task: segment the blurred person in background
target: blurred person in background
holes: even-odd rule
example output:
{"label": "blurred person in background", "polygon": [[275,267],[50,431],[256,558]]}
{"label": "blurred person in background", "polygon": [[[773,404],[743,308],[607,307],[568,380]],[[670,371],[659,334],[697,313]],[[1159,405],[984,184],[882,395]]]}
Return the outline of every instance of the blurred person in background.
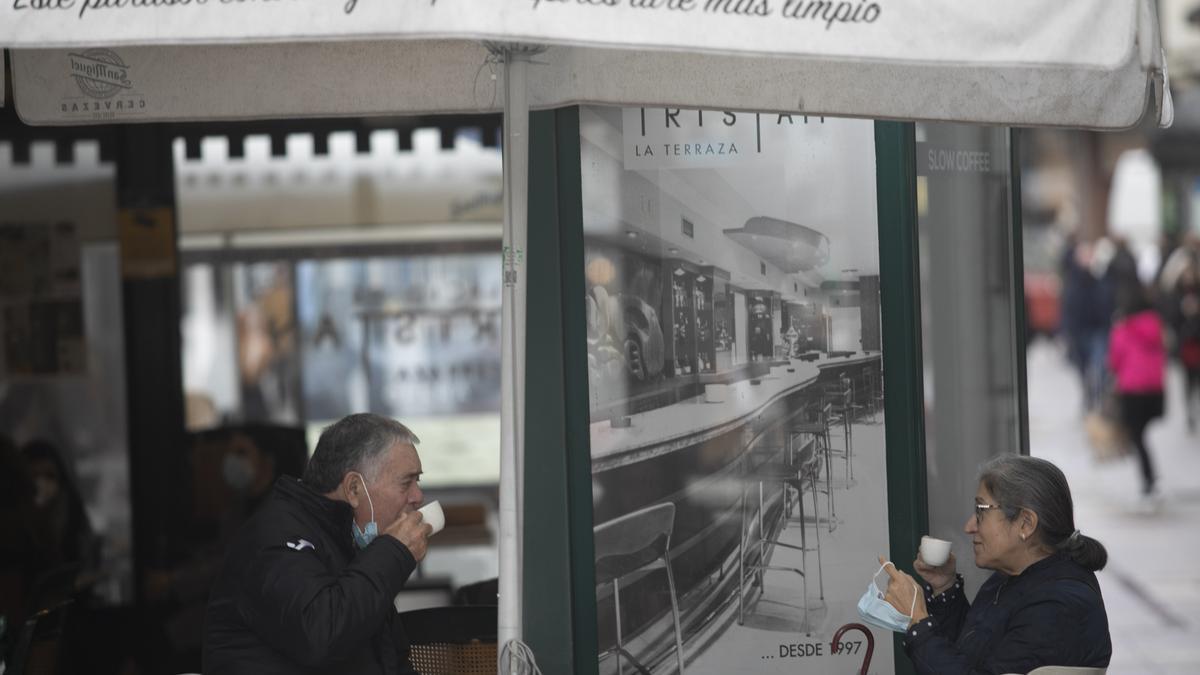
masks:
{"label": "blurred person in background", "polygon": [[1174,338],[1174,352],[1185,373],[1184,405],[1189,433],[1195,433],[1200,405],[1200,256],[1190,247],[1181,247],[1171,256],[1181,262],[1168,284],[1166,296],[1166,313]]}
{"label": "blurred person in background", "polygon": [[1145,288],[1139,275],[1139,263],[1130,246],[1128,240],[1122,237],[1104,237],[1097,243],[1096,254],[1098,259],[1107,261],[1103,268],[1102,274],[1108,285],[1114,302],[1113,310],[1119,309],[1116,303],[1125,297],[1144,292]]}
{"label": "blurred person in background", "polygon": [[226,525],[236,529],[258,506],[269,490],[277,476],[274,455],[265,450],[249,436],[245,433],[235,432],[230,441],[229,450],[222,460],[222,478],[225,485],[237,495],[236,509],[230,515],[235,522]]}
{"label": "blurred person in background", "polygon": [[1110,339],[1108,361],[1115,377],[1122,424],[1138,455],[1142,476],[1142,499],[1140,506],[1148,512],[1157,509],[1156,474],[1146,441],[1146,430],[1150,422],[1162,416],[1164,411],[1164,378],[1166,359],[1162,323],[1143,288],[1127,288],[1120,298],[1116,321]]}
{"label": "blurred person in background", "polygon": [[145,595],[150,604],[148,630],[161,631],[159,648],[151,659],[155,670],[198,671],[200,665],[204,616],[210,590],[219,573],[229,542],[242,524],[252,516],[267,496],[273,483],[283,474],[299,477],[307,451],[302,429],[269,425],[249,425],[211,430],[192,434],[190,452],[191,500],[179,517],[187,526],[175,542],[172,563],[146,571],[144,585]]}
{"label": "blurred person in background", "polygon": [[94,569],[99,562],[99,542],[89,521],[81,494],[58,448],[47,440],[34,440],[24,446],[23,451],[35,489],[34,502],[48,528],[50,565],[72,565],[82,569]]}
{"label": "blurred person in background", "polygon": [[37,521],[42,530],[44,542],[44,565],[34,579],[30,590],[31,610],[35,611],[53,607],[67,600],[86,601],[93,585],[103,576],[100,567],[101,543],[90,523],[79,488],[58,447],[47,440],[37,439],[25,444],[22,449],[35,490],[34,499]]}
{"label": "blurred person in background", "polygon": [[1062,277],[1061,326],[1067,345],[1068,357],[1079,374],[1083,390],[1084,414],[1099,410],[1106,389],[1105,364],[1107,345],[1114,305],[1114,293],[1112,279],[1108,275],[1108,268],[1115,251],[1111,243],[1103,239],[1098,242],[1080,241],[1073,237],[1067,240],[1060,263],[1060,272]]}

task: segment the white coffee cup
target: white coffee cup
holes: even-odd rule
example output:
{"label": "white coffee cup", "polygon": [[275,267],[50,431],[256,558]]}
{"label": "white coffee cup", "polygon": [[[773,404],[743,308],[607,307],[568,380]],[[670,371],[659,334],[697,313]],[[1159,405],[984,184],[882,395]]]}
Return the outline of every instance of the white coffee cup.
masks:
{"label": "white coffee cup", "polygon": [[948,559],[951,548],[951,542],[929,536],[922,536],[920,546],[920,558],[928,565],[935,567],[945,564]]}
{"label": "white coffee cup", "polygon": [[445,524],[445,516],[442,507],[438,501],[434,501],[427,504],[419,509],[423,516],[424,521],[432,526],[431,536],[436,534],[444,528]]}

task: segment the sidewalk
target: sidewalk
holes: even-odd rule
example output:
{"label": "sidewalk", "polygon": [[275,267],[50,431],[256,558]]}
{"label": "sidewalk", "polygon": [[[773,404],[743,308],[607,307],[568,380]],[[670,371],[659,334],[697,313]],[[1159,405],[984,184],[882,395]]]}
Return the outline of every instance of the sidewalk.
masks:
{"label": "sidewalk", "polygon": [[1140,489],[1140,476],[1133,458],[1097,465],[1083,433],[1079,382],[1056,344],[1040,339],[1030,346],[1028,363],[1031,454],[1054,461],[1066,474],[1073,491],[1077,528],[1106,545],[1110,563],[1099,576],[1106,602],[1114,651],[1108,675],[1179,675],[1200,673],[1200,435],[1188,436],[1182,409],[1182,373],[1170,372],[1166,416],[1150,426],[1148,441],[1164,498],[1164,508],[1157,515],[1139,515],[1134,506]]}

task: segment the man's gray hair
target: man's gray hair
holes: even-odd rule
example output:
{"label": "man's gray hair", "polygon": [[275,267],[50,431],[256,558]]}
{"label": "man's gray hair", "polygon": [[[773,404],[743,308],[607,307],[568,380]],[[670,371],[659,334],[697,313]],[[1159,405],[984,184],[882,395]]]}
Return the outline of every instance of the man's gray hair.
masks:
{"label": "man's gray hair", "polygon": [[325,494],[334,491],[348,472],[358,472],[369,478],[373,478],[384,453],[398,443],[409,444],[415,446],[420,442],[416,435],[404,425],[391,418],[370,413],[361,413],[347,416],[323,430],[316,448],[305,469],[302,480],[316,491]]}

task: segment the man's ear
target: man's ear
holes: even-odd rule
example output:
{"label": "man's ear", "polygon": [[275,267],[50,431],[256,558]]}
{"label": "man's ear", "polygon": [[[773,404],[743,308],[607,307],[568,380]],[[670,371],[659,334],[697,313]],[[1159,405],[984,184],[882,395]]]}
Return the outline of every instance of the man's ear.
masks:
{"label": "man's ear", "polygon": [[353,508],[357,509],[359,503],[363,498],[363,489],[361,476],[353,472],[347,472],[338,487],[339,496],[346,500]]}

